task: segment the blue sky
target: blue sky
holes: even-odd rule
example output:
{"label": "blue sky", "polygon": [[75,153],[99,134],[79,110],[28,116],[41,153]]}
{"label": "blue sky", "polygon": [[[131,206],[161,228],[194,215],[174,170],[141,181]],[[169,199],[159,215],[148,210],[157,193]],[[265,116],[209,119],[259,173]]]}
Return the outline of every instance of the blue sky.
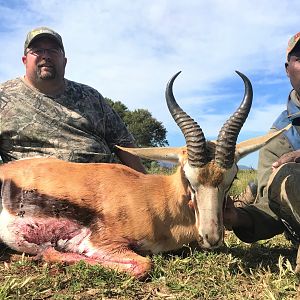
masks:
{"label": "blue sky", "polygon": [[[248,76],[252,83],[254,91],[254,97],[252,109],[239,137],[239,141],[266,133],[279,113],[284,109],[290,87],[284,68],[286,47],[288,38],[300,30],[299,19],[300,1],[264,0],[243,1],[239,0],[194,0],[154,0],[150,1],[140,0],[123,1],[111,0],[94,1],[88,0],[57,1],[51,0],[10,1],[0,0],[0,37],[2,50],[0,54],[0,82],[25,74],[21,59],[25,37],[28,31],[37,26],[50,26],[62,35],[68,60],[66,75],[68,79],[91,85],[106,97],[123,102],[129,109],[142,108],[148,109],[166,127],[170,146],[184,146],[184,140],[180,131],[169,114],[165,102],[164,94],[166,83],[172,75],[181,69],[182,73],[174,82],[174,93],[178,102],[201,126],[207,139],[215,139],[222,125],[239,104],[243,96],[243,83],[234,71],[238,70]],[[244,158],[241,164],[257,167],[257,153]]]}

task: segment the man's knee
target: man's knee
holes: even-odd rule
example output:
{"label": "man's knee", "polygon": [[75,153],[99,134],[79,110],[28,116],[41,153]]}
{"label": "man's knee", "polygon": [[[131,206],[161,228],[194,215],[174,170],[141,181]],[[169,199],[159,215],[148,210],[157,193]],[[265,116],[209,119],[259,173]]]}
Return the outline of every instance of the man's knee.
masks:
{"label": "man's knee", "polygon": [[288,231],[293,233],[296,237],[300,235],[300,186],[299,182],[300,174],[300,164],[296,163],[287,163],[278,168],[279,169],[273,172],[268,183],[268,193],[269,205],[271,209],[283,222]]}

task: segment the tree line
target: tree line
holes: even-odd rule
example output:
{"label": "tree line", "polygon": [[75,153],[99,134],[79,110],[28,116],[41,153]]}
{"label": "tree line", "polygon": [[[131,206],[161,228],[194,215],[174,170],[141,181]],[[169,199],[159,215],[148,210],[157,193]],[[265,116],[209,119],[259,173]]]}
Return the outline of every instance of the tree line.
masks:
{"label": "tree line", "polygon": [[119,115],[126,125],[128,129],[134,137],[138,147],[161,147],[168,146],[168,142],[166,138],[167,131],[163,124],[159,121],[153,117],[149,111],[145,109],[136,109],[131,111],[120,101],[114,101],[108,98],[104,98],[108,103]]}

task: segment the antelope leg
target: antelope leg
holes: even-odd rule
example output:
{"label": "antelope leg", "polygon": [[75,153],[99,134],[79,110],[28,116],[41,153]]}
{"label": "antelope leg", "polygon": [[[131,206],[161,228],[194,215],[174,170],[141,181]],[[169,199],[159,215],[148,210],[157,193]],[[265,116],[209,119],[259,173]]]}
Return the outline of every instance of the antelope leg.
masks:
{"label": "antelope leg", "polygon": [[84,261],[88,264],[93,265],[100,265],[117,271],[124,272],[128,273],[130,275],[140,279],[145,277],[151,268],[151,261],[149,258],[141,256],[129,249],[123,249],[121,253],[116,254],[116,253],[103,252],[103,250],[96,252],[91,256],[89,257],[85,255],[73,252],[61,252],[56,250],[52,247],[49,247],[41,252],[38,256],[40,256],[44,260],[48,262],[58,262],[72,264],[80,261]]}

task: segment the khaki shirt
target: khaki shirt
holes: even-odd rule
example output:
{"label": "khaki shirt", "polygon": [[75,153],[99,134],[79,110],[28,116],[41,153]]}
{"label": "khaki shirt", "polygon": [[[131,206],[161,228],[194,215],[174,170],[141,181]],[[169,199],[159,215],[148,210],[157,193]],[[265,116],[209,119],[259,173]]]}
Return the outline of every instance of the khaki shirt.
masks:
{"label": "khaki shirt", "polygon": [[79,162],[111,162],[115,144],[125,146],[134,143],[134,139],[118,115],[107,103],[99,92],[88,86],[65,79],[65,92],[55,97],[43,94],[29,85],[20,77],[6,82],[0,85],[0,154],[3,162],[29,157],[40,156],[53,156],[65,160]]}

